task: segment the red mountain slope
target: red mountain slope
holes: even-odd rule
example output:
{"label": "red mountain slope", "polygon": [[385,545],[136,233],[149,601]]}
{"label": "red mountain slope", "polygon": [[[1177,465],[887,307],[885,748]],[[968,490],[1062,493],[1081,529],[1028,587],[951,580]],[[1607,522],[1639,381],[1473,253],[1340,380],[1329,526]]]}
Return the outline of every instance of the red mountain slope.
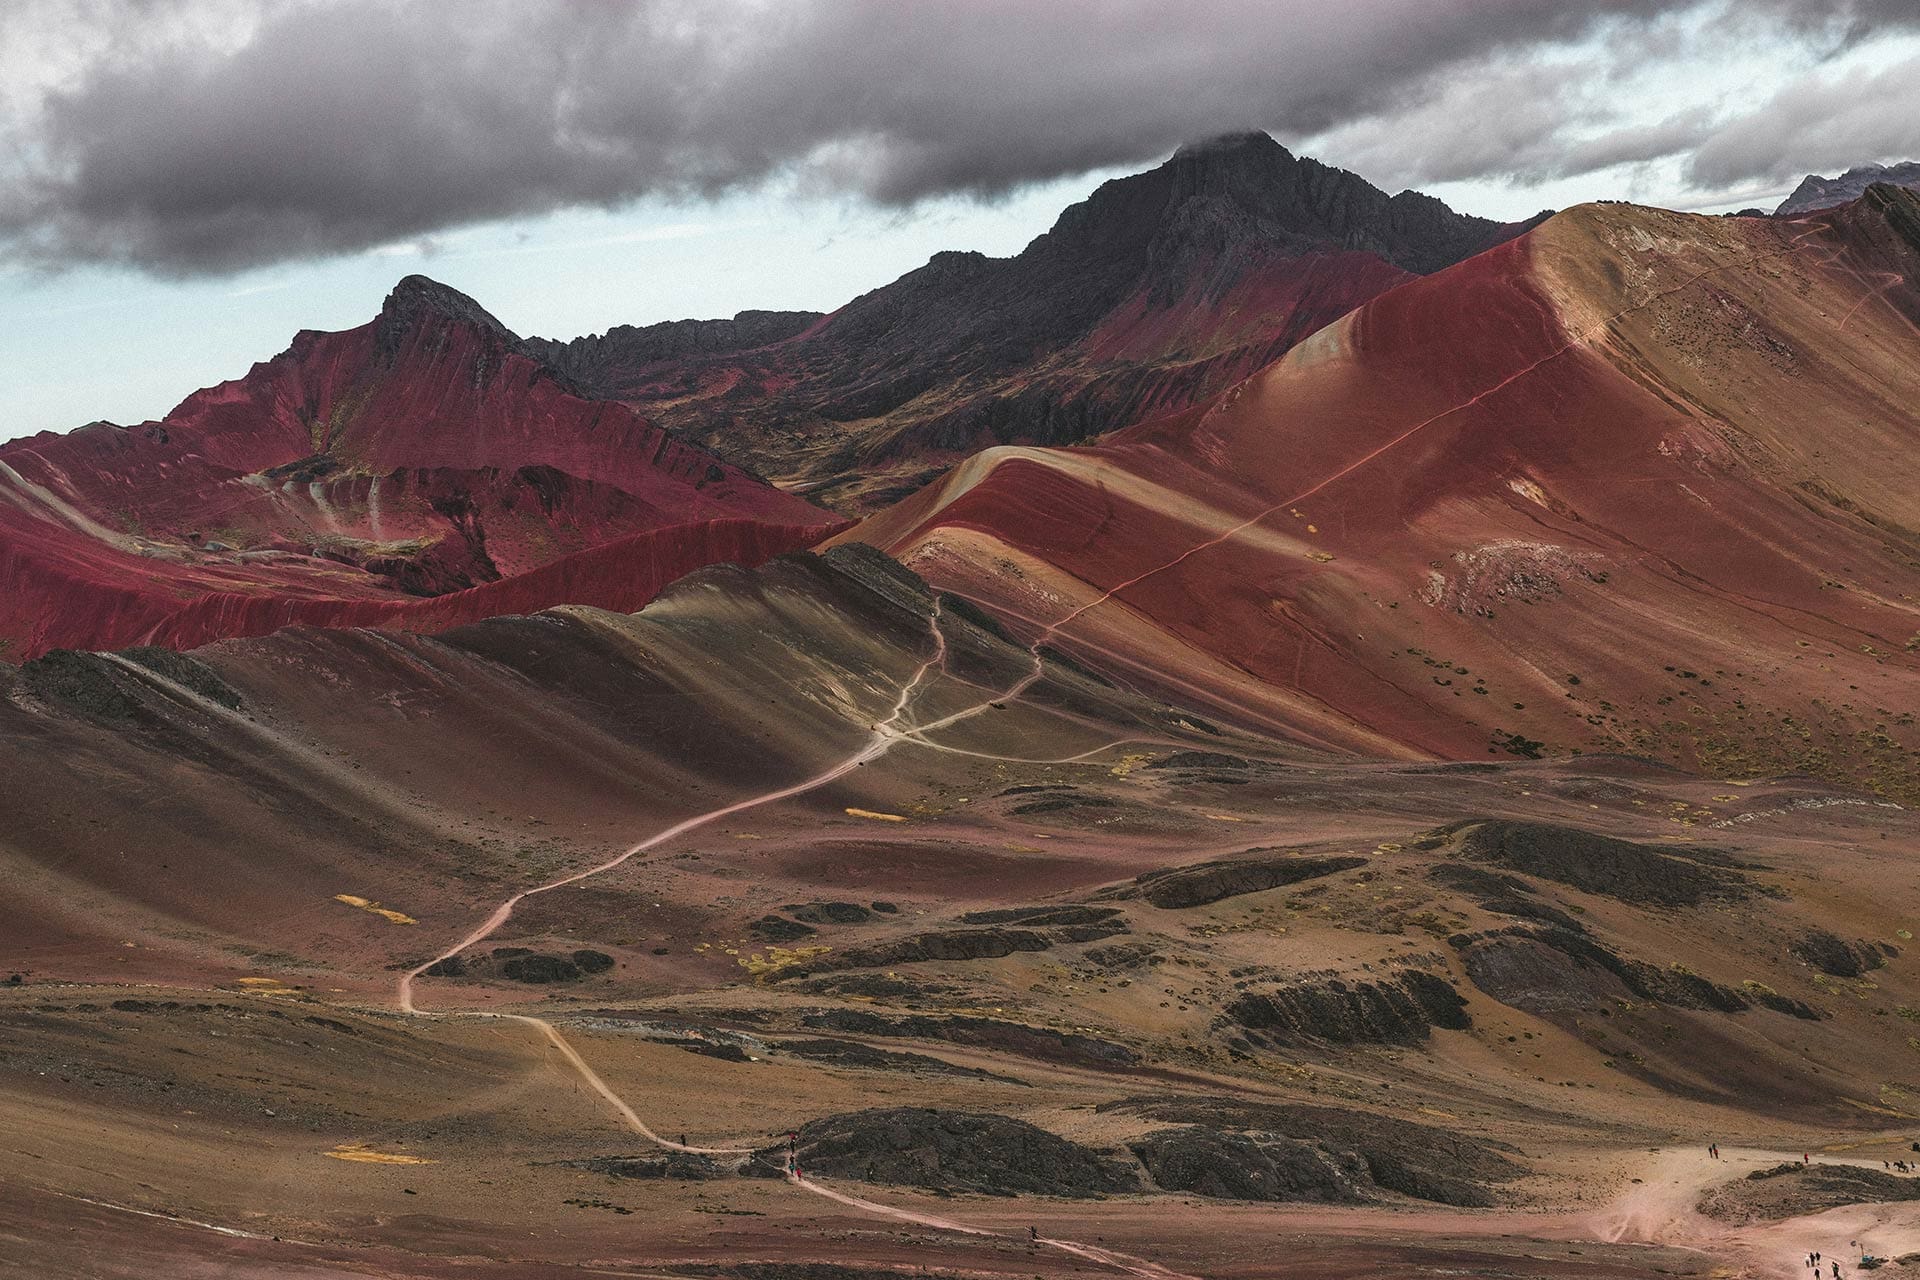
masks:
{"label": "red mountain slope", "polygon": [[401,281],[373,323],[340,333],[302,332],[287,351],[237,380],[194,394],[163,420],[129,430],[104,424],[0,445],[0,656],[18,662],[55,647],[192,646],[222,637],[260,634],[293,622],[427,628],[569,602],[633,610],[679,574],[717,560],[751,564],[815,541],[839,523],[834,517],[668,434],[625,406],[586,400],[522,349],[521,342],[470,299],[418,276]]}
{"label": "red mountain slope", "polygon": [[1639,752],[1723,775],[1799,769],[1919,799],[1920,614],[1920,195],[1881,186],[1856,205],[1798,221],[1710,218],[1618,205],[1584,206],[1450,270],[1391,290],[1200,410],[1122,432],[1089,449],[993,449],[847,535],[891,550],[939,585],[977,598],[1103,667],[1239,722],[1346,749],[1460,757],[1598,750]]}

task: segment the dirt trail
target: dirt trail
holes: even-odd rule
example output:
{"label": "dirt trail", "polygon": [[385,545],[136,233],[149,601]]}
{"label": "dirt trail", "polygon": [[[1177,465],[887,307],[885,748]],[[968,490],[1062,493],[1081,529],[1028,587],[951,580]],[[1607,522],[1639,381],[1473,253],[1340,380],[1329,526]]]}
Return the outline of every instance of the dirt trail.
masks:
{"label": "dirt trail", "polygon": [[510,918],[516,906],[527,898],[580,882],[618,868],[636,856],[694,830],[730,816],[816,790],[840,778],[885,753],[908,732],[924,731],[961,717],[957,714],[945,721],[904,732],[893,726],[908,709],[927,674],[945,661],[946,642],[939,625],[940,615],[937,604],[930,623],[935,649],[905,684],[889,716],[874,726],[867,744],[838,764],[807,779],[684,819],[601,863],[514,894],[456,944],[406,973],[399,982],[396,1004],[402,1013],[419,1013],[413,998],[414,981],[431,966],[453,957],[491,936]]}
{"label": "dirt trail", "polygon": [[[947,651],[937,602],[929,623],[934,650],[904,685],[888,717],[874,725],[868,743],[838,764],[807,779],[685,819],[601,863],[513,895],[456,944],[406,973],[397,985],[396,1002],[401,1013],[439,1017],[418,1007],[413,992],[415,980],[431,966],[456,955],[494,934],[526,898],[586,880],[623,865],[637,855],[725,817],[813,791],[882,756],[899,742],[935,747],[919,736],[980,714],[996,702],[1018,696],[1043,676],[1044,665],[1035,642],[1033,670],[1007,689],[939,719],[904,727],[900,725],[930,672],[943,668]],[[753,1148],[705,1147],[673,1141],[655,1132],[624,1099],[607,1084],[551,1022],[530,1014],[478,1014],[537,1028],[585,1083],[606,1101],[633,1132],[662,1148],[700,1154],[747,1155]],[[825,1199],[892,1220],[970,1235],[1016,1239],[1000,1232],[853,1197],[789,1171],[789,1184]],[[1039,1238],[1039,1244],[1149,1280],[1198,1280],[1156,1264],[1103,1248],[1063,1239]],[[1087,754],[1110,749],[1111,743]]]}

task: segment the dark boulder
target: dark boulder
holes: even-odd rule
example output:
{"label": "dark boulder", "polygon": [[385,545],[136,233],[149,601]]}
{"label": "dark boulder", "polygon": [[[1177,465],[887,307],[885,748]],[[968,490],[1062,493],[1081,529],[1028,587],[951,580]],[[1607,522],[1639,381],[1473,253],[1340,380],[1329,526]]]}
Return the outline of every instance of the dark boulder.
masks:
{"label": "dark boulder", "polygon": [[1408,970],[1396,978],[1377,981],[1350,981],[1343,979],[1291,983],[1268,990],[1244,992],[1227,1007],[1227,1016],[1240,1026],[1282,1041],[1309,1038],[1340,1044],[1417,1044],[1425,1041],[1434,1027],[1459,1030],[1472,1025],[1463,1000],[1447,980],[1421,970]]}
{"label": "dark boulder", "polygon": [[562,1167],[581,1169],[618,1178],[639,1179],[707,1180],[721,1176],[723,1171],[711,1157],[697,1153],[676,1151],[657,1156],[604,1156],[562,1162]]}
{"label": "dark boulder", "polygon": [[803,1026],[859,1035],[899,1037],[933,1040],[1005,1052],[1040,1060],[1107,1068],[1133,1066],[1139,1057],[1124,1045],[1091,1036],[987,1018],[960,1015],[939,1017],[924,1015],[890,1018],[861,1010],[828,1010],[803,1016]]}
{"label": "dark boulder", "polygon": [[748,929],[754,936],[768,942],[779,943],[795,941],[815,934],[816,930],[810,926],[776,915],[769,914],[750,923]]}
{"label": "dark boulder", "polygon": [[1788,944],[1789,953],[1820,972],[1834,977],[1855,978],[1884,965],[1884,958],[1877,947],[1869,943],[1850,944],[1832,933],[1816,928],[1808,931]]}
{"label": "dark boulder", "polygon": [[1459,824],[1438,834],[1451,838],[1454,856],[1467,862],[1493,865],[1640,906],[1673,908],[1694,907],[1712,901],[1735,901],[1751,897],[1760,887],[1732,867],[1730,859],[1718,850],[1653,847],[1552,824],[1491,820]]}
{"label": "dark boulder", "polygon": [[1291,1139],[1190,1127],[1157,1131],[1128,1144],[1156,1186],[1164,1190],[1242,1201],[1356,1203],[1363,1200],[1350,1176],[1316,1145]]}
{"label": "dark boulder", "polygon": [[588,949],[577,949],[571,955],[572,962],[584,974],[595,974],[611,970],[615,965],[614,957],[600,951]]}
{"label": "dark boulder", "polygon": [[[1334,1171],[1345,1198],[1366,1199],[1381,1191],[1461,1207],[1480,1207],[1496,1202],[1491,1188],[1525,1175],[1528,1171],[1508,1157],[1514,1149],[1498,1142],[1372,1112],[1312,1105],[1255,1103],[1216,1097],[1130,1098],[1102,1104],[1096,1110],[1132,1113],[1146,1119],[1196,1127],[1198,1131],[1247,1137],[1279,1164],[1304,1171],[1295,1150],[1283,1161],[1272,1155],[1284,1141],[1316,1148],[1325,1167]],[[1248,1149],[1242,1144],[1217,1144],[1210,1148],[1223,1160]],[[1209,1150],[1196,1141],[1186,1149],[1195,1153]],[[1209,1195],[1197,1185],[1189,1189]]]}
{"label": "dark boulder", "polygon": [[574,981],[583,976],[580,968],[571,960],[560,956],[536,953],[511,957],[501,967],[502,974],[511,980],[532,984],[543,984]]}

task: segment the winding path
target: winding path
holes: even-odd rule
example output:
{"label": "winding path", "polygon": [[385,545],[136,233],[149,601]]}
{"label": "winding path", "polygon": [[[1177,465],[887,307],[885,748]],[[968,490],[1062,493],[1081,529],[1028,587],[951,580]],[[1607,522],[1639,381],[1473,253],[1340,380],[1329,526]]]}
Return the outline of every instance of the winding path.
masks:
{"label": "winding path", "polygon": [[[441,1017],[417,1006],[413,984],[425,971],[495,934],[523,900],[611,871],[640,854],[721,819],[824,787],[904,742],[945,750],[922,735],[976,715],[995,703],[1019,695],[1042,677],[1044,665],[1033,645],[1034,669],[1006,690],[939,719],[911,726],[900,725],[931,672],[943,669],[947,650],[937,598],[930,620],[933,651],[904,684],[888,717],[874,725],[867,743],[839,763],[807,779],[684,819],[599,864],[512,895],[455,945],[405,973],[397,986],[396,1005],[403,1014]],[[537,1029],[581,1079],[610,1105],[629,1130],[662,1148],[708,1155],[753,1155],[754,1148],[707,1147],[676,1142],[654,1131],[625,1099],[607,1084],[552,1022],[532,1015],[481,1013],[464,1014],[518,1022]],[[860,1211],[903,1222],[973,1236],[1017,1239],[1002,1232],[858,1198],[789,1172],[786,1181],[802,1190]],[[1149,1280],[1198,1280],[1153,1262],[1084,1243],[1040,1236],[1036,1243]],[[1117,743],[1084,754],[1096,754]]]}

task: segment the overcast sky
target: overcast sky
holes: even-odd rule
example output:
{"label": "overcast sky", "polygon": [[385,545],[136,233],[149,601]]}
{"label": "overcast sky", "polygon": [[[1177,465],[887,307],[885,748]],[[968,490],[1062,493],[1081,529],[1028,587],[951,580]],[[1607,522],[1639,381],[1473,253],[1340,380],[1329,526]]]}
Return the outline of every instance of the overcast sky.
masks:
{"label": "overcast sky", "polygon": [[556,336],[758,306],[828,309],[950,247],[1012,253],[1102,179],[1152,165],[1184,141],[1252,127],[1391,190],[1421,187],[1466,211],[1509,219],[1602,196],[1706,210],[1775,203],[1803,174],[1920,157],[1920,0],[926,0],[481,0],[404,4],[373,0],[3,0],[0,35],[0,437],[161,415],[186,393],[275,354],[299,327],[339,328],[365,321],[398,276],[419,270],[472,293],[516,330]]}

